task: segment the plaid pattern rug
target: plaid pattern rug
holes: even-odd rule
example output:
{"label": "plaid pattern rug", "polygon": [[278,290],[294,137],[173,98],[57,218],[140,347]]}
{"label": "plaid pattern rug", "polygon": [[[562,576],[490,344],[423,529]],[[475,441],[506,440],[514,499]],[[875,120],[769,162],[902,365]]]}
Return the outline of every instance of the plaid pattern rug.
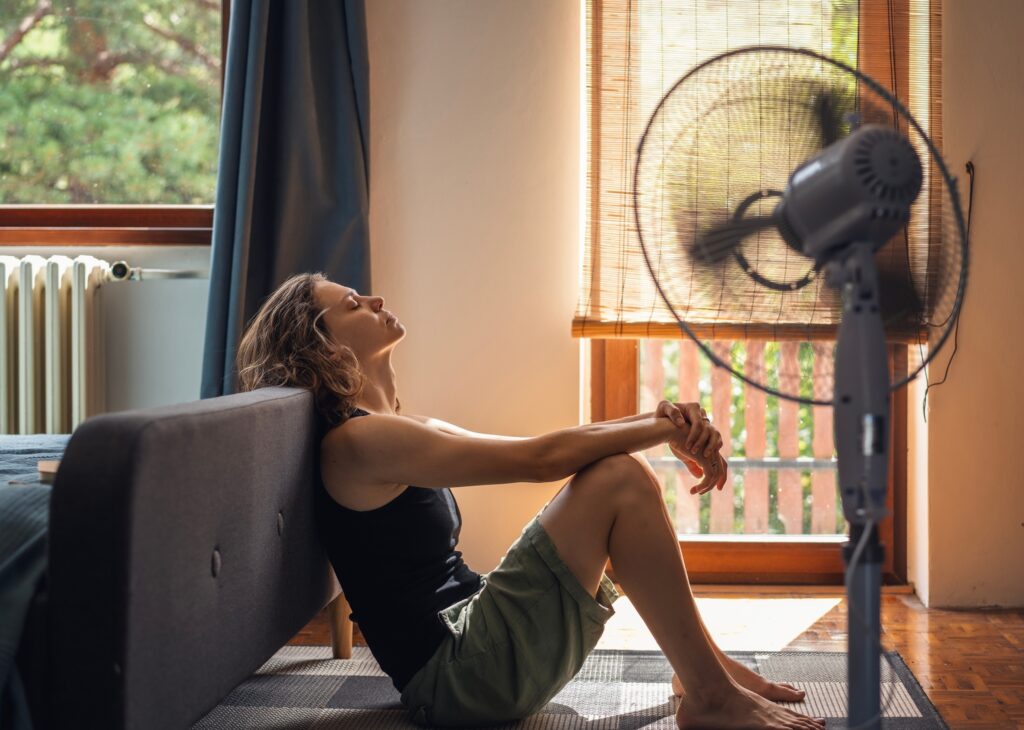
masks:
{"label": "plaid pattern rug", "polygon": [[[224,701],[193,726],[193,730],[222,728],[283,729],[316,728],[322,730],[363,728],[381,730],[418,728],[400,703],[399,694],[365,646],[354,646],[351,660],[332,660],[329,646],[284,646],[256,673],[237,687]],[[671,692],[672,669],[661,652],[594,650],[578,674],[540,713],[501,728],[526,730],[587,728],[591,730],[674,730],[677,701]],[[804,702],[786,706],[812,716],[828,718],[828,728],[846,727],[846,656],[841,653],[801,652],[727,652],[768,679],[788,682],[806,691]],[[947,728],[897,652],[888,652],[882,662],[883,729]]]}

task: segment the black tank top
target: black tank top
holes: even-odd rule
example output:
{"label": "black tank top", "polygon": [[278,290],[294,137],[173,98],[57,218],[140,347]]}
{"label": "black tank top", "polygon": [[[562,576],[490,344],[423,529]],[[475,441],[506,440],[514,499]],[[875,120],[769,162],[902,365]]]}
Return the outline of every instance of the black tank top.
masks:
{"label": "black tank top", "polygon": [[[320,534],[328,556],[352,610],[351,619],[357,623],[374,657],[400,692],[436,650],[448,632],[437,612],[482,589],[481,576],[468,568],[456,548],[461,528],[461,513],[449,488],[422,488],[410,485],[397,497],[380,508],[367,511],[351,510],[335,502],[318,478],[317,492],[321,503],[317,511]],[[352,416],[372,415],[356,408]]]}

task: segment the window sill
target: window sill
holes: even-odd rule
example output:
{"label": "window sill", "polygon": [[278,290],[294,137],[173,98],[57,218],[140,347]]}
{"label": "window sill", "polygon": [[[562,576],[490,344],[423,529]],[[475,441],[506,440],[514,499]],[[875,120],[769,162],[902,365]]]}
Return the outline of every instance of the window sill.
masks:
{"label": "window sill", "polygon": [[67,246],[134,245],[210,245],[212,233],[213,205],[179,206],[120,205],[58,206],[36,205],[0,205],[0,246],[52,245]]}

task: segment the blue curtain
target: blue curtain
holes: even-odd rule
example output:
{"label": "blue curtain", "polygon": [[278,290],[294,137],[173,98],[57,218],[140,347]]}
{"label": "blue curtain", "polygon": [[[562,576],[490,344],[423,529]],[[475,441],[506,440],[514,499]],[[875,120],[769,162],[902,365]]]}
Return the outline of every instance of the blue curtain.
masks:
{"label": "blue curtain", "polygon": [[243,329],[268,294],[293,273],[322,270],[332,280],[369,294],[371,275],[368,233],[368,65],[364,0],[232,0],[228,40],[216,198],[213,222],[210,281],[201,390],[202,399],[235,392],[234,357]]}

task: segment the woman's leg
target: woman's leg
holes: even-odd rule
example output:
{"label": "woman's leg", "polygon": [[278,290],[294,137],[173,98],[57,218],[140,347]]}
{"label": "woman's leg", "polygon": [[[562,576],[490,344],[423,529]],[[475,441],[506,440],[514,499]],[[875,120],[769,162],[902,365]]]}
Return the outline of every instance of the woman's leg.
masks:
{"label": "woman's leg", "polygon": [[[797,702],[804,698],[805,692],[787,683],[778,683],[770,682],[723,652],[714,640],[698,610],[697,615],[709,644],[730,676],[742,686],[762,696],[775,701]],[[632,456],[644,469],[654,484],[659,484],[658,476],[644,456]],[[675,528],[663,500],[659,500],[663,517],[670,532],[675,533]],[[682,695],[683,689],[678,676],[673,676],[672,680],[673,692],[677,695]]]}
{"label": "woman's leg", "polygon": [[564,561],[591,595],[595,595],[608,557],[612,558],[620,582],[687,688],[715,687],[728,684],[728,676],[704,635],[675,538],[665,530],[660,512],[654,508],[653,489],[636,461],[625,455],[616,455],[591,464],[572,478],[539,516],[539,521],[548,533]]}
{"label": "woman's leg", "polygon": [[620,453],[593,463],[575,475],[545,508],[538,519],[551,538],[565,563],[591,595],[595,595],[608,557],[612,558],[618,579],[668,659],[686,691],[676,718],[680,725],[816,728],[824,725],[777,706],[747,690],[731,679],[712,647],[702,625],[690,587],[676,537],[666,519],[660,489],[636,458]]}

